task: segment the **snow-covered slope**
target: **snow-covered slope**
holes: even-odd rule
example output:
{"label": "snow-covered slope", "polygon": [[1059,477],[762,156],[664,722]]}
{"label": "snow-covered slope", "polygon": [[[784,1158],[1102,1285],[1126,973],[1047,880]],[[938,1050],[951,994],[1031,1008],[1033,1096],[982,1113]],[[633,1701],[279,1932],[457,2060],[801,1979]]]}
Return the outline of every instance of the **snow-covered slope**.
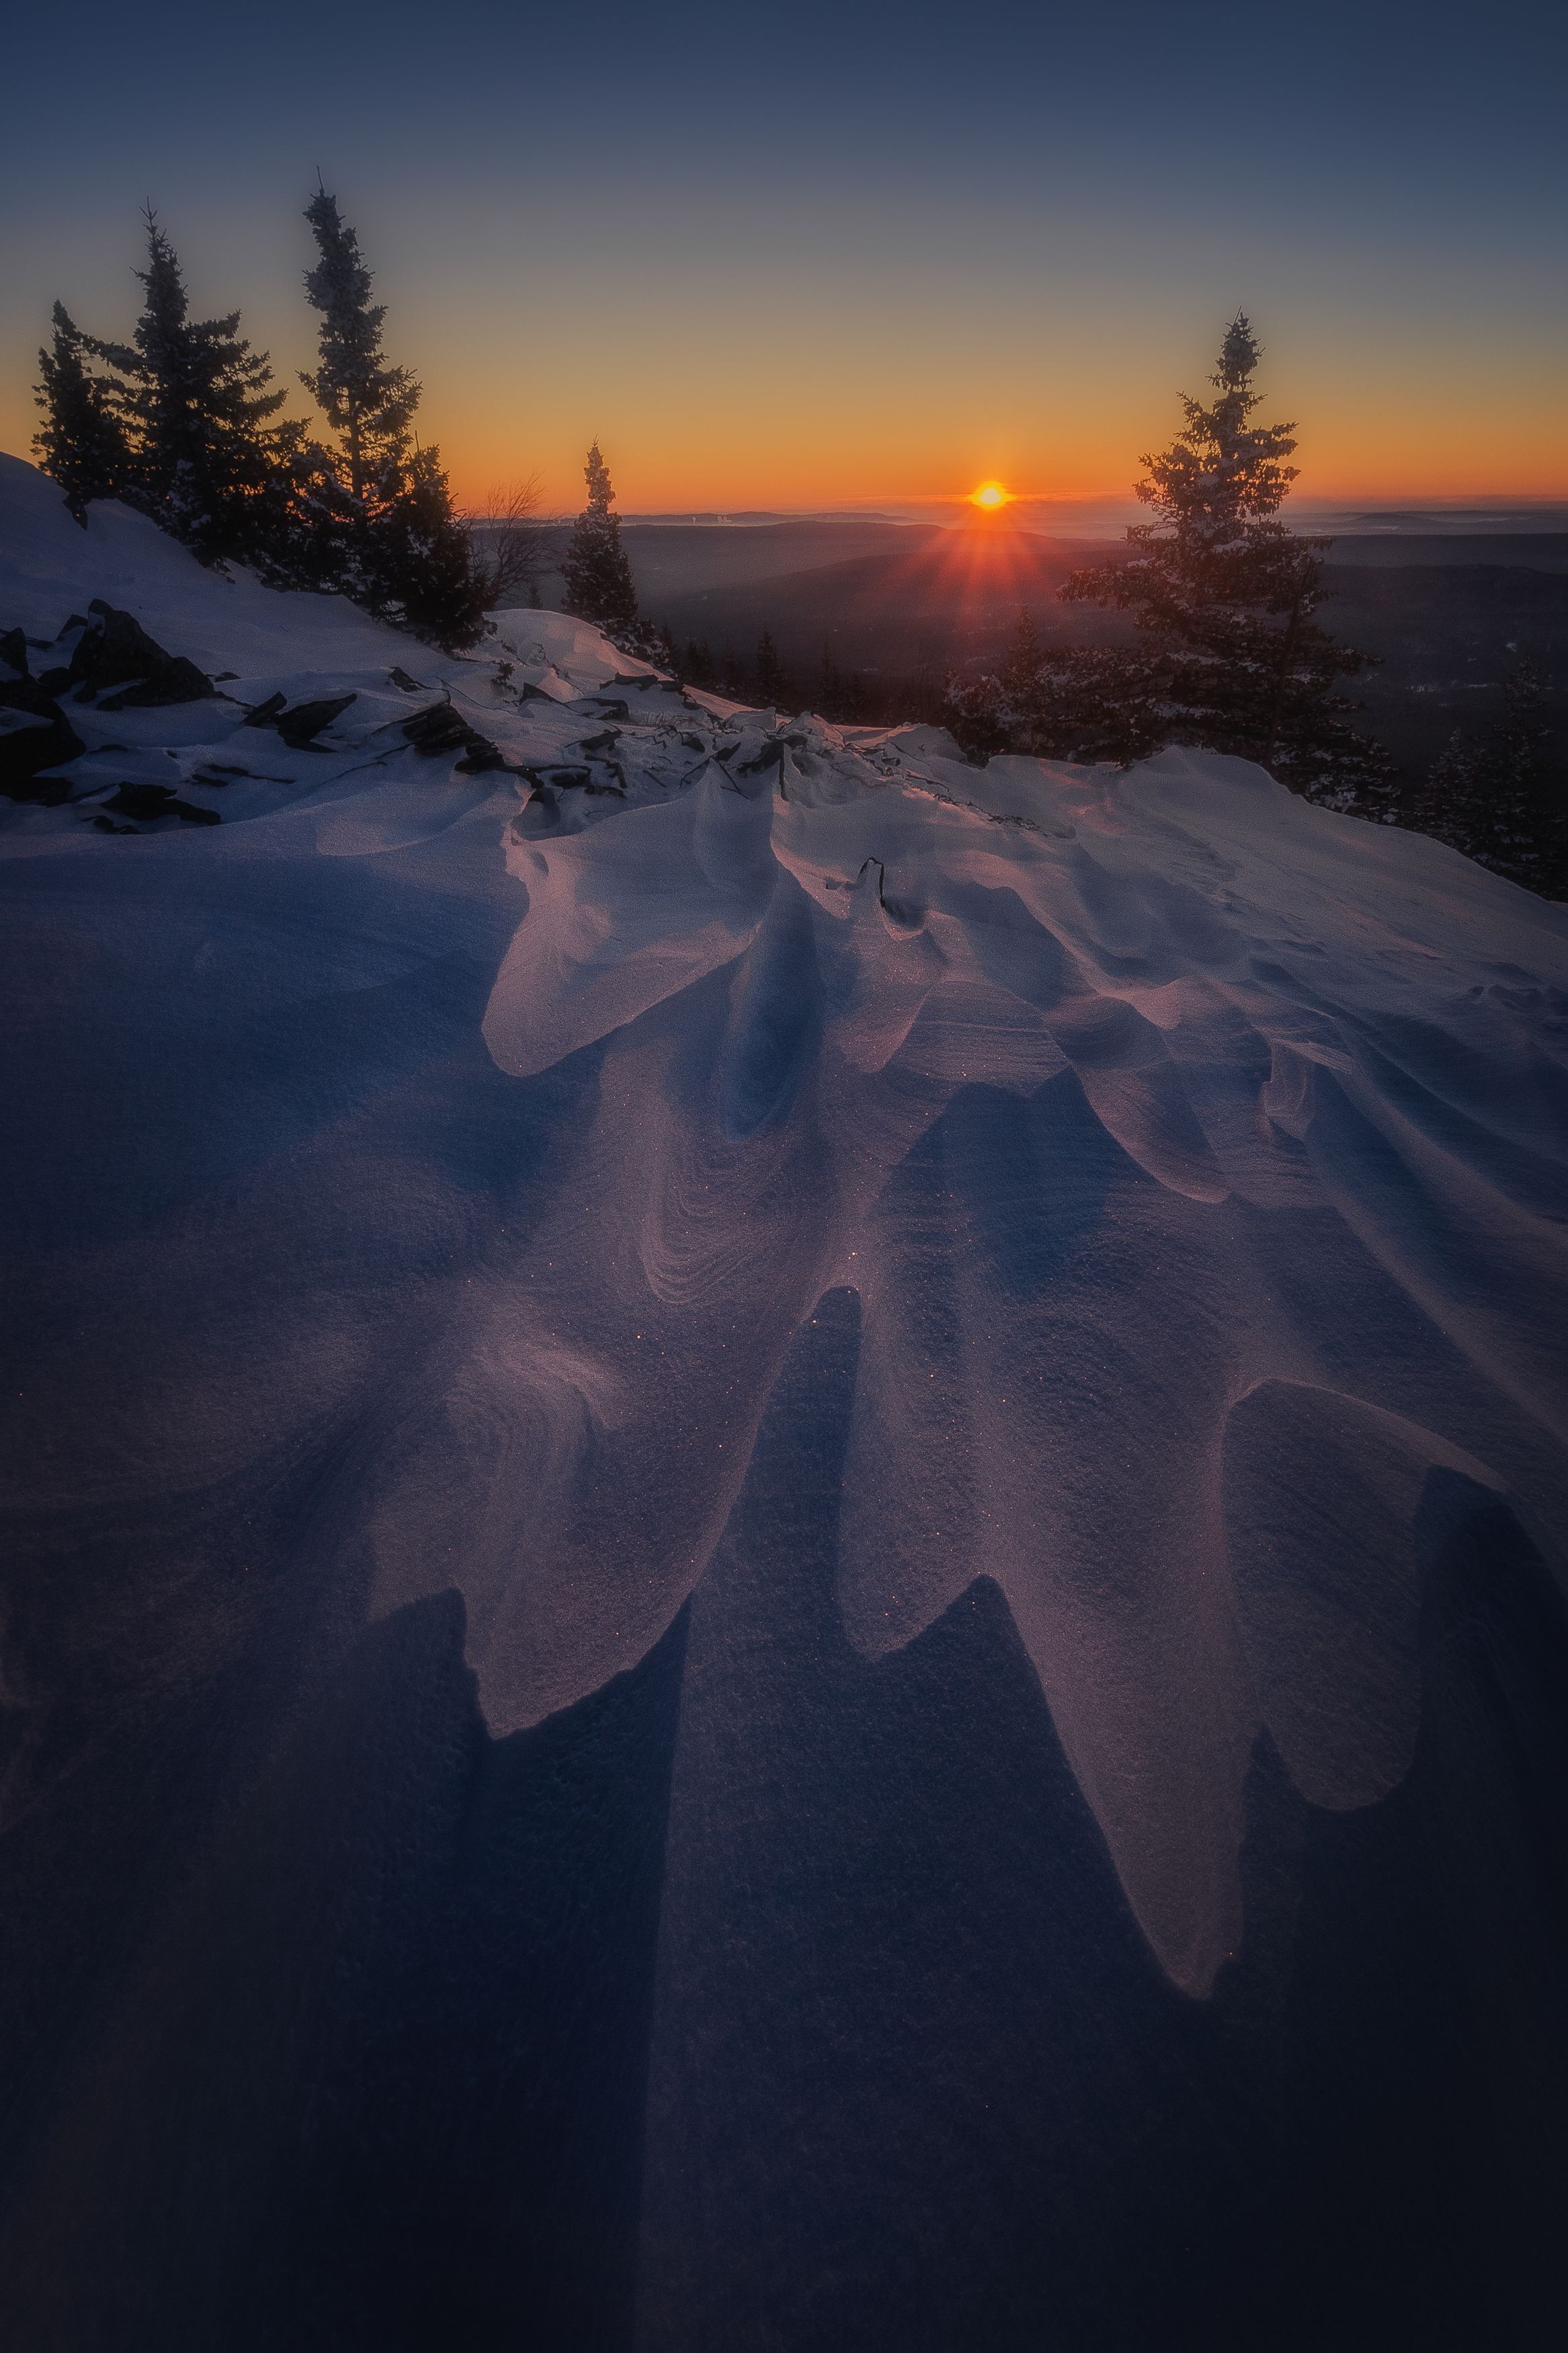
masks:
{"label": "snow-covered slope", "polygon": [[[221,699],[111,714],[67,706],[89,747],[59,807],[0,808],[5,978],[12,1544],[98,1594],[137,1659],[131,1698],[108,1676],[109,1718],[244,1668],[273,1612],[325,1642],[457,1589],[486,1725],[498,1738],[573,1707],[653,1655],[690,1596],[651,2036],[646,2260],[664,2295],[705,2225],[689,2078],[696,1984],[770,1865],[736,1825],[779,1765],[771,1657],[826,1495],[833,1641],[883,1665],[998,1590],[1137,1927],[1170,1983],[1207,1998],[1247,1948],[1248,1778],[1266,1754],[1316,1820],[1387,1805],[1413,1770],[1431,1689],[1433,1561],[1482,1520],[1561,1567],[1568,1488],[1568,916],[1427,841],[1315,810],[1245,763],[1175,752],[1127,775],[1005,758],[974,770],[938,730],[848,731],[681,691],[562,616],[506,613],[480,657],[447,660],[328,601],[216,581],[132,516],[98,512],[81,533],[37,475],[0,476],[0,622],[46,640],[99,595],[224,682]],[[46,1634],[43,1602],[20,1616],[5,1682],[37,1712],[7,1785],[11,1820],[48,1809],[99,1732],[79,1718],[104,1678],[95,1622]],[[226,822],[107,833],[91,822],[120,781],[166,777]],[[443,697],[509,765],[464,773],[464,742],[422,754],[403,728]],[[273,693],[354,701],[305,749],[245,716]],[[977,1752],[993,1736],[983,1702],[961,1727]]]}
{"label": "snow-covered slope", "polygon": [[395,660],[404,640],[374,623],[342,598],[279,594],[263,588],[242,572],[229,579],[204,571],[186,552],[144,518],[115,504],[92,504],[83,527],[70,522],[55,484],[26,462],[0,453],[0,563],[3,566],[5,627],[20,626],[32,637],[51,639],[72,610],[82,613],[94,596],[132,611],[156,640],[186,654],[207,672],[306,667],[326,670]]}

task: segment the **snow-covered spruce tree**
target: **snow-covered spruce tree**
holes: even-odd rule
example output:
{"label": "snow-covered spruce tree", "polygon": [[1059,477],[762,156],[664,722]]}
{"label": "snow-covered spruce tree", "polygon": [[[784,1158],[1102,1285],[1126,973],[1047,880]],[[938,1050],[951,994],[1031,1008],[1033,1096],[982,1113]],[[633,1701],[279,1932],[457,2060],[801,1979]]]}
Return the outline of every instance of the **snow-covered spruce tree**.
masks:
{"label": "snow-covered spruce tree", "polygon": [[611,512],[615,495],[608,470],[595,439],[587,454],[584,473],[588,492],[587,504],[575,520],[562,566],[565,590],[564,606],[566,612],[606,628],[637,621],[637,601],[628,560],[622,545],[620,519]]}
{"label": "snow-covered spruce tree", "polygon": [[1163,674],[1158,660],[1131,649],[1043,646],[1030,614],[1022,613],[1006,659],[998,670],[972,681],[948,679],[942,716],[967,752],[981,755],[1007,752],[1085,764],[1110,760],[1125,765],[1150,755],[1167,738],[1163,694]]}
{"label": "snow-covered spruce tree", "polygon": [[60,485],[71,513],[82,522],[90,500],[118,498],[131,486],[131,448],[113,380],[93,373],[87,363],[91,345],[58,301],[53,306],[51,344],[39,350],[40,381],[35,394],[45,420],[33,440],[41,468]]}
{"label": "snow-covered spruce tree", "polygon": [[318,368],[300,376],[329,426],[334,446],[317,453],[309,485],[312,575],[319,585],[340,589],[372,610],[449,648],[471,644],[481,631],[491,585],[489,569],[476,562],[467,530],[456,515],[437,447],[419,449],[411,427],[421,388],[410,370],[388,364],[381,343],[385,307],[372,302],[373,276],[363,260],[355,230],[344,221],[335,197],[320,185],[304,211],[319,248],[317,265],[305,275],[306,300],[321,315]]}
{"label": "snow-covered spruce tree", "polygon": [[[1140,634],[1143,687],[1152,690],[1160,738],[1233,753],[1258,761],[1300,791],[1367,814],[1384,815],[1392,765],[1381,747],[1356,734],[1348,723],[1352,706],[1333,693],[1336,680],[1367,668],[1369,658],[1336,642],[1314,617],[1323,595],[1319,551],[1329,542],[1294,535],[1277,517],[1297,470],[1284,462],[1296,448],[1292,425],[1258,426],[1251,421],[1261,400],[1252,383],[1261,353],[1245,314],[1238,313],[1226,332],[1212,381],[1219,396],[1208,406],[1183,396],[1186,425],[1168,449],[1142,459],[1148,475],[1135,488],[1158,520],[1128,530],[1129,557],[1071,575],[1060,591],[1065,601],[1087,601],[1131,614]],[[1101,665],[1111,689],[1120,666],[1114,655]]]}
{"label": "snow-covered spruce tree", "polygon": [[238,334],[239,312],[203,322],[192,321],[183,273],[171,242],[151,210],[147,211],[148,267],[139,271],[145,300],[131,347],[82,339],[87,349],[108,361],[125,381],[119,404],[130,427],[132,463],[124,495],[207,561],[263,556],[285,524],[281,469],[299,445],[300,428],[271,425],[287,395],[273,388],[269,361]]}

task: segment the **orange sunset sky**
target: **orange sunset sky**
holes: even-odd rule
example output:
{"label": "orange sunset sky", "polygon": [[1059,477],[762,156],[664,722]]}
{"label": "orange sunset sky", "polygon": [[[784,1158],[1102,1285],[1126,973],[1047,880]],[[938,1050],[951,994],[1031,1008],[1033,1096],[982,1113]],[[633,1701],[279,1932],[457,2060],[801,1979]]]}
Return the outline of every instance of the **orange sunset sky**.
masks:
{"label": "orange sunset sky", "polygon": [[[1214,0],[1181,21],[1149,0],[1112,0],[1092,14],[982,0],[960,18],[922,0],[843,14],[809,0],[772,28],[705,0],[679,0],[657,25],[615,0],[587,13],[461,0],[439,17],[391,0],[374,45],[354,15],[278,0],[265,25],[156,0],[131,24],[99,0],[84,0],[71,75],[69,137],[47,109],[17,120],[0,163],[12,235],[0,299],[0,446],[28,451],[37,352],[57,295],[91,332],[122,337],[135,317],[140,206],[156,204],[203,314],[233,308],[291,386],[313,353],[300,279],[311,256],[302,208],[320,166],[356,226],[387,311],[387,350],[422,378],[421,435],[438,443],[463,501],[534,472],[553,512],[580,504],[582,451],[598,436],[625,512],[910,504],[962,497],[988,476],[1047,501],[1125,500],[1143,450],[1170,440],[1182,388],[1200,393],[1225,320],[1243,306],[1262,338],[1268,415],[1300,421],[1300,498],[1354,502],[1568,499],[1568,320],[1560,17],[1537,5],[1407,9],[1325,0],[1308,28]],[[48,68],[42,23],[15,35],[18,70]]]}

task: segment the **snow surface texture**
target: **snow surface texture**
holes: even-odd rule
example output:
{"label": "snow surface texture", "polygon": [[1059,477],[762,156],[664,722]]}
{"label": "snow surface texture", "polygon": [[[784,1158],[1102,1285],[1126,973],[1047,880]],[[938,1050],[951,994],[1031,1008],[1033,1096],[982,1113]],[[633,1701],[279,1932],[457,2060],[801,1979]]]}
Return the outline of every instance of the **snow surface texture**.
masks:
{"label": "snow surface texture", "polygon": [[[511,933],[481,1023],[490,1057],[513,1078],[582,1072],[527,1206],[479,1240],[470,1202],[404,1186],[395,1103],[363,1106],[369,1073],[333,1045],[296,1076],[314,1168],[275,1235],[292,1278],[279,1303],[263,1200],[276,1142],[182,1207],[177,1268],[166,1231],[124,1251],[128,1324],[146,1243],[208,1333],[203,1374],[172,1392],[154,1356],[134,1398],[72,1346],[53,1375],[114,1442],[60,1469],[130,1499],[229,1471],[265,1409],[269,1440],[328,1410],[357,1427],[383,1609],[457,1583],[488,1721],[502,1732],[568,1705],[649,1650],[694,1586],[725,1525],[789,1338],[834,1284],[858,1290],[865,1322],[846,1471],[838,1596],[849,1635],[868,1656],[910,1641],[982,1573],[1004,1590],[1141,1924],[1176,1980],[1201,1992],[1239,1939],[1240,1789],[1260,1717],[1312,1802],[1352,1808],[1384,1795],[1405,1770],[1415,1732],[1414,1523],[1426,1474],[1447,1466],[1510,1493],[1538,1539],[1566,1524],[1568,919],[1428,841],[1318,813],[1243,762],[1173,753],[1128,776],[1003,758],[976,774],[936,730],[847,731],[676,692],[582,623],[533,612],[498,616],[495,661],[444,659],[330,600],[216,583],[140,518],[100,508],[84,534],[35,476],[2,617],[37,634],[95,587],[208,670],[242,665],[225,702],[72,720],[189,789],[227,759],[253,772],[204,797],[245,828],[122,843],[86,832],[80,805],[13,819],[6,851],[49,860],[48,906],[77,901],[94,939],[90,969],[57,957],[16,976],[13,1007],[140,1018],[114,1056],[188,1057],[195,1085],[163,1110],[161,1154],[182,1161],[212,1115],[202,1060],[268,1005],[392,988],[502,922]],[[387,665],[412,666],[551,792],[410,751],[397,723],[436,698],[391,686]],[[277,691],[289,702],[354,693],[321,747],[290,754],[241,716]],[[117,1154],[101,1100],[53,1095],[62,1162]],[[367,1314],[340,1261],[385,1281],[384,1221],[413,1246],[419,1279]],[[396,860],[384,920],[374,875],[334,895],[332,860]],[[128,755],[96,747],[69,774],[86,794]],[[363,1352],[391,1304],[405,1345]],[[370,1050],[400,1068],[415,1041],[385,1037]],[[94,1254],[96,1315],[115,1276]]]}
{"label": "snow surface texture", "polygon": [[[108,715],[69,706],[87,749],[62,807],[0,808],[10,1046],[10,1283],[30,1340],[12,1388],[11,1528],[23,1546],[163,1545],[228,1594],[212,1654],[226,1656],[283,1562],[356,1563],[375,1619],[457,1588],[485,1721],[498,1738],[568,1709],[650,1657],[698,1587],[673,1782],[648,2100],[673,2132],[683,2096],[679,1911],[752,1719],[743,1686],[718,1737],[698,1701],[756,1644],[715,1565],[737,1548],[789,1586],[791,1513],[833,1448],[831,1603],[851,1652],[872,1663],[902,1652],[988,1577],[1004,1599],[1134,1918],[1171,1984],[1205,1998],[1247,1938],[1242,1868],[1247,1774],[1265,1730],[1300,1798],[1332,1815],[1379,1805],[1406,1776],[1422,1727],[1421,1528],[1436,1495],[1497,1496],[1560,1572],[1565,1495],[1568,917],[1432,842],[1315,810],[1243,762],[1174,752],[1127,775],[1005,758],[975,771],[939,729],[848,730],[679,691],[578,622],[509,612],[479,656],[444,659],[331,601],[216,580],[136,517],[96,508],[83,533],[40,478],[5,468],[0,619],[46,641],[95,594],[132,611],[163,649],[234,677],[211,702]],[[757,1444],[806,1446],[801,1346],[858,1328],[835,1436],[767,1489]],[[113,783],[163,776],[225,820],[110,837],[89,823]],[[60,1695],[7,1658],[27,1718],[6,1801],[13,1821],[44,1800]],[[510,765],[477,775],[407,744],[402,724],[443,697]],[[276,694],[355,700],[301,751],[244,715]],[[681,2182],[650,2158],[652,2274],[675,2263]],[[294,1482],[281,1521],[256,1500]]]}

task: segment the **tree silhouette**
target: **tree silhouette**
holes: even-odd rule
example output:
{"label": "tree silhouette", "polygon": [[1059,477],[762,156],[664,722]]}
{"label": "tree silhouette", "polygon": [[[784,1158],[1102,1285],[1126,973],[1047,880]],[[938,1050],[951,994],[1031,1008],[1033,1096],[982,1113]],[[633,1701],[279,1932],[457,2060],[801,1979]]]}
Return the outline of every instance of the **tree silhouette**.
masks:
{"label": "tree silhouette", "polygon": [[771,631],[764,626],[757,647],[756,672],[759,703],[777,708],[785,701],[787,681]]}
{"label": "tree silhouette", "polygon": [[1313,617],[1322,598],[1321,539],[1297,537],[1277,517],[1297,470],[1284,462],[1296,448],[1294,425],[1259,426],[1251,421],[1262,400],[1253,383],[1261,351],[1242,312],[1226,330],[1212,381],[1219,396],[1208,406],[1184,396],[1184,427],[1168,449],[1142,459],[1147,471],[1136,492],[1157,519],[1128,530],[1129,557],[1072,574],[1061,589],[1064,601],[1089,601],[1131,614],[1145,647],[1133,662],[1152,691],[1163,740],[1194,744],[1255,759],[1299,787],[1326,797],[1373,800],[1389,774],[1387,756],[1348,727],[1350,706],[1332,692],[1337,678],[1365,669],[1369,658],[1336,642]]}
{"label": "tree silhouette", "polygon": [[35,396],[46,419],[33,439],[41,468],[60,484],[71,512],[82,522],[90,500],[120,497],[132,484],[132,453],[113,382],[91,373],[86,362],[92,346],[58,301],[53,306],[51,344],[39,351],[41,380]]}
{"label": "tree silhouette", "polygon": [[344,221],[336,198],[321,185],[304,210],[318,246],[319,262],[305,277],[306,299],[321,315],[318,369],[300,376],[336,437],[336,449],[320,452],[309,482],[310,566],[318,585],[338,587],[371,610],[450,647],[468,645],[479,636],[496,581],[493,569],[477,559],[467,530],[455,512],[437,447],[418,448],[411,427],[421,388],[410,370],[387,364],[381,343],[385,307],[371,302],[373,277],[363,260],[355,230]]}
{"label": "tree silhouette", "polygon": [[587,503],[575,521],[562,567],[565,590],[565,611],[604,628],[636,621],[637,602],[629,563],[622,545],[620,519],[611,512],[615,495],[608,470],[595,438],[588,452],[584,471],[588,491]]}
{"label": "tree silhouette", "polygon": [[273,387],[269,361],[238,334],[239,311],[207,321],[192,321],[183,272],[170,240],[150,208],[145,215],[148,266],[137,273],[145,292],[131,347],[82,338],[83,346],[107,361],[126,381],[117,403],[130,427],[131,463],[124,493],[207,561],[255,553],[278,527],[278,477],[280,465],[299,444],[299,428],[268,427],[287,396]]}
{"label": "tree silhouette", "polygon": [[373,279],[361,256],[356,231],[343,221],[337,200],[321,184],[304,211],[318,246],[319,259],[304,279],[308,302],[321,314],[318,368],[300,377],[339,440],[342,472],[353,499],[361,502],[391,494],[410,451],[411,419],[420,399],[420,385],[407,368],[387,364],[381,344],[386,306],[371,303]]}

